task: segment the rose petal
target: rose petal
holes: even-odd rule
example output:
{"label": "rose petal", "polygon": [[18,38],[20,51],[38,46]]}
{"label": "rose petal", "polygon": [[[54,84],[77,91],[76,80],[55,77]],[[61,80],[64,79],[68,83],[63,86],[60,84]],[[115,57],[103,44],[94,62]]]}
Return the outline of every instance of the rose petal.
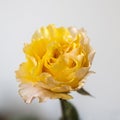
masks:
{"label": "rose petal", "polygon": [[30,84],[20,84],[19,88],[20,86],[20,88],[19,92],[21,96],[24,100],[26,103],[31,103],[33,99],[38,98],[40,102],[46,101],[48,99],[55,99],[59,98],[67,100],[72,98],[73,97],[69,95],[64,93],[58,93],[50,91],[41,87],[37,84],[33,84],[35,85],[28,83]]}
{"label": "rose petal", "polygon": [[39,86],[41,86],[43,88],[48,89],[54,92],[68,92],[72,89],[71,86],[70,87],[67,83],[56,81],[51,74],[47,73],[41,73],[40,78],[41,79],[39,83],[38,81]]}
{"label": "rose petal", "polygon": [[84,86],[85,82],[89,75],[96,73],[94,71],[90,71],[86,73],[86,74],[82,80],[81,82],[80,80],[78,87],[74,89],[77,90],[78,90]]}
{"label": "rose petal", "polygon": [[92,62],[95,54],[95,50],[91,48],[91,51],[88,56],[89,61],[92,66]]}

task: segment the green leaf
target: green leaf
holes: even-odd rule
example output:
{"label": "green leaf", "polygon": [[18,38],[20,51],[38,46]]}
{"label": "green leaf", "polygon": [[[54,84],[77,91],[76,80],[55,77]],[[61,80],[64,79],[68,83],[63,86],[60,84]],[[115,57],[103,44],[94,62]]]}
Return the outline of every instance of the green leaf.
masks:
{"label": "green leaf", "polygon": [[76,109],[75,108],[71,103],[65,100],[61,99],[60,100],[62,109],[63,117],[59,120],[80,120]]}
{"label": "green leaf", "polygon": [[93,97],[92,95],[83,88],[80,89],[76,91],[82,95],[85,95]]}

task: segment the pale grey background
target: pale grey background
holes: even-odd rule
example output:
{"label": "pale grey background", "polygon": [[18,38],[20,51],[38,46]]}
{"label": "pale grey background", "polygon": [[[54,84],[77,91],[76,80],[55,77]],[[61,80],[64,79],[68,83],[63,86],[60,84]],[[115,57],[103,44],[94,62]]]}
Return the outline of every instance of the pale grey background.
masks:
{"label": "pale grey background", "polygon": [[59,102],[58,100],[49,100],[44,103],[40,103],[40,104],[36,101],[29,105],[26,105],[20,97],[17,92],[18,89],[14,71],[17,69],[19,64],[25,60],[22,50],[24,42],[29,42],[34,31],[41,26],[45,26],[53,22],[57,26],[75,26],[79,28],[83,27],[87,30],[88,34],[91,39],[91,44],[96,50],[96,55],[93,63],[92,70],[96,71],[96,74],[89,77],[87,82],[85,86],[86,89],[95,96],[95,98],[85,97],[80,95],[76,93],[71,93],[74,95],[74,99],[70,101],[75,105],[79,112],[83,120],[120,120],[120,69],[119,71],[120,63],[120,4],[120,0],[0,0],[0,112],[12,110],[16,113],[23,113],[27,114],[34,113],[40,116],[42,120],[57,120],[61,114]]}

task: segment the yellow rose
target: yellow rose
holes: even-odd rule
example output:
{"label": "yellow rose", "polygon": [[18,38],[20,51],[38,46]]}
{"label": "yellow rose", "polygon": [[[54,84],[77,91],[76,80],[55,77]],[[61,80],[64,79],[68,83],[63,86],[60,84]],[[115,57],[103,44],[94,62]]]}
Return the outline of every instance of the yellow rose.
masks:
{"label": "yellow rose", "polygon": [[85,79],[88,74],[90,73],[89,69],[90,69],[95,52],[92,48],[89,43],[89,40],[87,36],[85,31],[82,29],[79,30],[73,27],[67,28],[61,27],[57,28],[53,25],[48,25],[47,27],[43,27],[36,31],[33,36],[30,44],[25,44],[24,51],[24,52],[26,56],[26,62],[22,63],[19,68],[20,69],[16,71],[16,78],[19,79],[20,84],[20,88],[19,92],[21,96],[22,96],[26,103],[30,103],[34,98],[38,98],[40,102],[45,100],[49,98],[52,99],[60,98],[63,99],[71,99],[72,97],[73,96],[69,95],[70,91],[74,91],[80,89],[84,84]]}

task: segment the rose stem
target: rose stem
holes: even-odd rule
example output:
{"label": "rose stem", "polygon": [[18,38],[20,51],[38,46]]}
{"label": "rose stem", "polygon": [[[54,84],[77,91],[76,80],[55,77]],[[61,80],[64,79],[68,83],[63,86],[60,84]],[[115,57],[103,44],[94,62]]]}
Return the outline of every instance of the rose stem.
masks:
{"label": "rose stem", "polygon": [[62,120],[67,120],[65,113],[66,111],[65,112],[66,108],[65,110],[64,100],[62,99],[60,99],[61,106],[62,114]]}

